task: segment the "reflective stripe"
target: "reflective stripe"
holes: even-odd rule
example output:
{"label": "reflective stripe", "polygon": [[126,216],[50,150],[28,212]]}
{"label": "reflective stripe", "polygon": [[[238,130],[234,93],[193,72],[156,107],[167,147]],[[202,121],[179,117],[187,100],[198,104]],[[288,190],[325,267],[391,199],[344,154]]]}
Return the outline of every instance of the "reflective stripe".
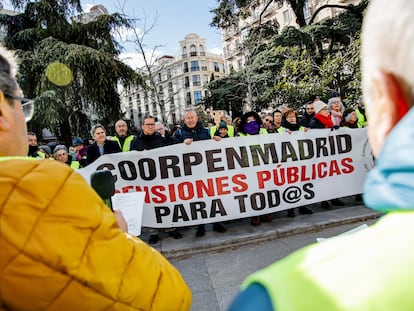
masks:
{"label": "reflective stripe", "polygon": [[130,146],[132,141],[135,137],[134,135],[130,135],[125,139],[124,144],[122,147],[119,138],[115,136],[111,138],[113,139],[110,140],[118,142],[119,147],[122,149],[122,152],[126,152],[130,151]]}

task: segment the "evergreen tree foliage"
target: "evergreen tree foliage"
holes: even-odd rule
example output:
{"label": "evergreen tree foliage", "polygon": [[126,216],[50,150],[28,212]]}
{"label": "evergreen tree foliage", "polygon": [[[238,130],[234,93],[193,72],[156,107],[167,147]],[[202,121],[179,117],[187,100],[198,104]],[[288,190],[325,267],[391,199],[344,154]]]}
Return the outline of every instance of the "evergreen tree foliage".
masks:
{"label": "evergreen tree foliage", "polygon": [[[88,120],[87,115],[94,115],[93,123],[100,122],[109,130],[117,119],[121,117],[118,83],[122,83],[126,86],[141,84],[143,80],[139,74],[118,59],[122,47],[118,45],[113,36],[114,31],[123,27],[129,27],[129,21],[119,14],[102,15],[87,23],[81,22],[78,17],[82,12],[79,0],[55,0],[21,1],[13,0],[13,5],[23,13],[15,16],[0,16],[0,24],[6,26],[7,32],[4,42],[9,49],[16,50],[21,60],[19,82],[26,97],[35,98],[35,116],[28,126],[39,134],[42,128],[49,128],[56,133],[59,139],[69,145],[73,136],[89,137],[89,132],[92,120]],[[63,64],[69,68],[73,78],[68,85],[60,85],[52,82],[47,75],[47,71],[50,65],[57,62]],[[57,72],[58,77],[63,73]]]}
{"label": "evergreen tree foliage", "polygon": [[[267,28],[263,31],[263,25],[251,29],[248,38],[241,44],[245,58],[245,65],[242,70],[231,72],[229,76],[215,81],[209,85],[209,90],[214,100],[207,98],[206,102],[218,105],[217,109],[224,109],[230,102],[227,98],[227,92],[231,93],[237,84],[246,86],[250,82],[250,88],[256,101],[256,110],[270,108],[274,109],[279,105],[284,104],[296,109],[300,107],[313,95],[319,95],[323,100],[327,100],[333,91],[337,91],[348,105],[354,105],[361,94],[360,85],[361,78],[359,53],[360,45],[359,36],[363,17],[368,1],[364,0],[358,5],[350,7],[338,16],[298,28],[290,26],[283,28],[279,34],[275,26],[273,35]],[[224,16],[229,21],[234,17],[230,14],[237,12],[235,1],[219,1],[219,10],[215,16],[212,25],[221,26],[225,21]],[[239,90],[238,98],[246,98],[248,91],[246,87]],[[240,111],[242,106],[232,108]],[[300,1],[295,1],[298,6]],[[235,85],[230,84],[233,80]],[[239,104],[244,102],[240,99]],[[226,4],[225,8],[220,6]]]}

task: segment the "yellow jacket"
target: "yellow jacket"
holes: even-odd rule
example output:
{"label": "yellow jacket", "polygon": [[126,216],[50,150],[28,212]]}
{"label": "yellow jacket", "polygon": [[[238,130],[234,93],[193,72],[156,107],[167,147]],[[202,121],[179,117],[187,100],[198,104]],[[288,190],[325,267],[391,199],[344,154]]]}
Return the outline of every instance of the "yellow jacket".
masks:
{"label": "yellow jacket", "polygon": [[18,310],[189,310],[191,303],[191,292],[179,273],[163,256],[140,240],[121,231],[114,216],[99,197],[87,184],[80,175],[75,172],[68,166],[56,161],[29,160],[21,158],[11,158],[7,160],[0,160],[0,309]]}

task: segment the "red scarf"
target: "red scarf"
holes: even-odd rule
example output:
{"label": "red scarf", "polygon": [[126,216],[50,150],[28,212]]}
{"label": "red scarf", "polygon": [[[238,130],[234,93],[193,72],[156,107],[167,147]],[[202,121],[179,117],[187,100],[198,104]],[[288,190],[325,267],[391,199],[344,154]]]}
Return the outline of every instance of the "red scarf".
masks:
{"label": "red scarf", "polygon": [[330,115],[325,116],[321,114],[317,113],[315,113],[314,117],[321,122],[324,126],[324,128],[332,128],[334,125]]}

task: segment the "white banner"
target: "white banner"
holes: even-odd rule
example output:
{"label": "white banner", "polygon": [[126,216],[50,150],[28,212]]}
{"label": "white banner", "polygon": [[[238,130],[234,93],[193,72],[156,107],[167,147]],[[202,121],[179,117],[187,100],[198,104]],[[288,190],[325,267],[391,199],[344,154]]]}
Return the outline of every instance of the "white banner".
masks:
{"label": "white banner", "polygon": [[179,144],[141,152],[134,151],[103,156],[87,167],[77,171],[89,182],[91,173],[97,170],[109,169],[115,177],[116,192],[122,193],[140,191],[146,192],[142,222],[143,226],[158,228],[179,227],[215,222],[266,214],[330,199],[361,193],[366,174],[374,165],[370,147],[368,143],[366,129],[354,129],[342,128],[334,131],[325,129],[302,132],[250,136],[223,139],[219,142],[212,140],[194,142],[190,145]]}

